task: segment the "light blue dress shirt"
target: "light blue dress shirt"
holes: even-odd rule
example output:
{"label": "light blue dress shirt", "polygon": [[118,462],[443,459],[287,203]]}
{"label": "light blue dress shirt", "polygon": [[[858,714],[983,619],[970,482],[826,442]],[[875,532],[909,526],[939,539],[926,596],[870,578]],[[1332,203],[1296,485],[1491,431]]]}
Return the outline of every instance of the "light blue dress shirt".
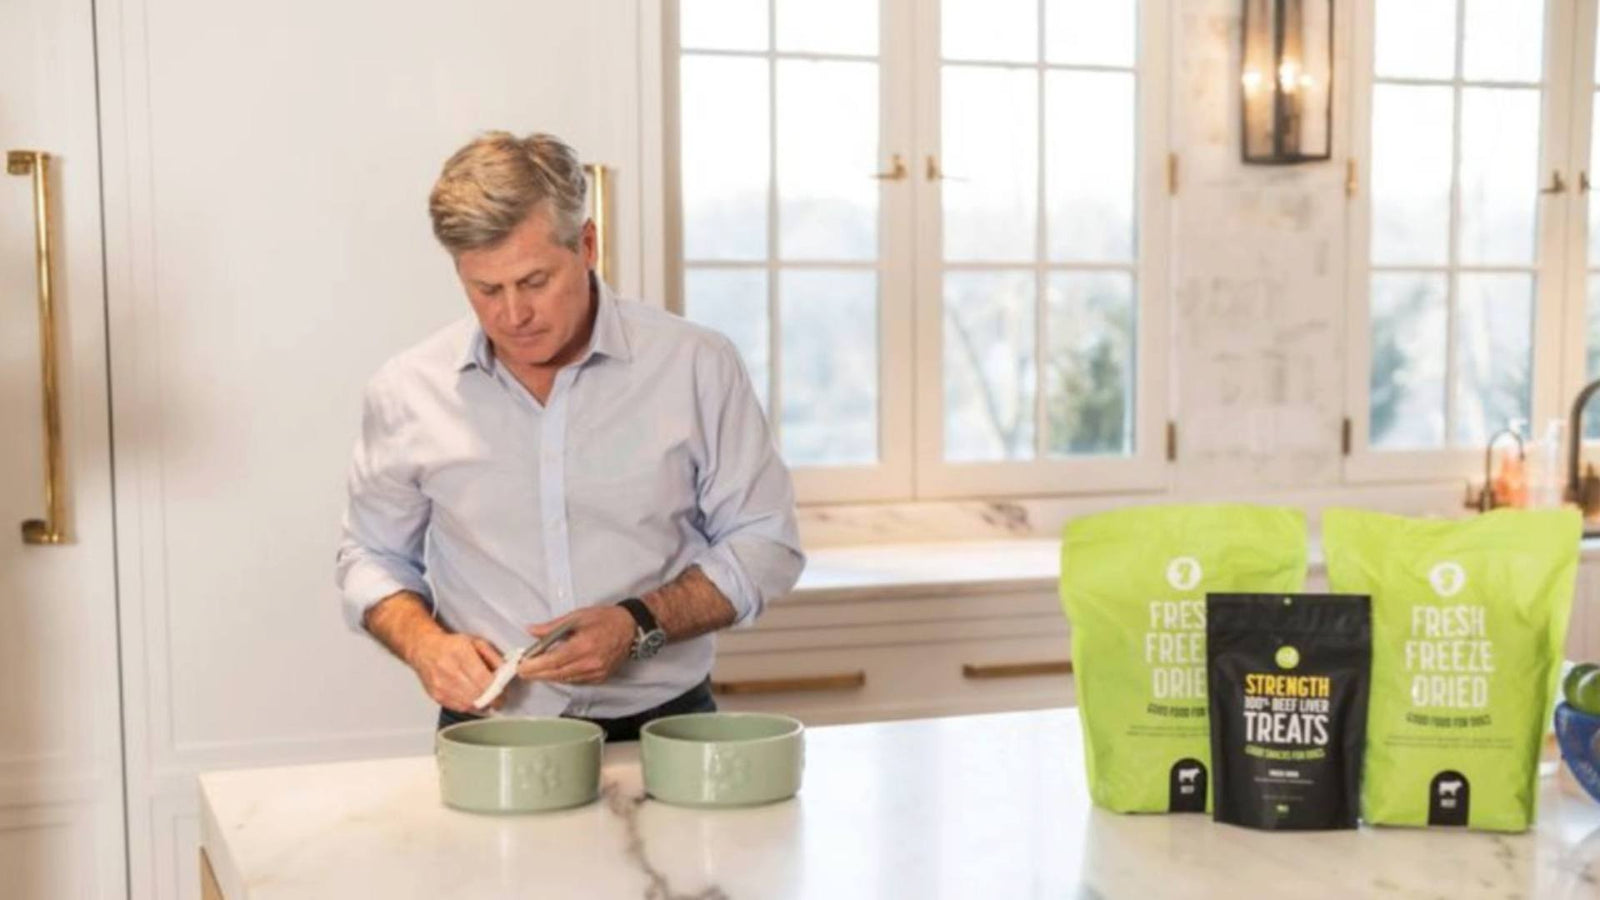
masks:
{"label": "light blue dress shirt", "polygon": [[[734,607],[739,625],[751,623],[769,601],[792,588],[804,564],[796,527],[792,483],[735,348],[722,335],[656,308],[616,298],[596,279],[596,315],[589,347],[581,358],[560,371],[543,405],[494,359],[482,328],[469,316],[386,363],[366,387],[362,429],[349,474],[349,499],[335,571],[348,624],[359,631],[366,609],[403,588],[429,598],[440,621],[452,631],[483,636],[505,652],[530,641],[525,628],[585,606],[609,604],[650,591],[697,564]],[[506,713],[612,718],[650,709],[695,687],[711,670],[716,642],[707,635],[668,645],[651,661],[628,661],[604,685],[584,686],[516,681],[507,693]]]}

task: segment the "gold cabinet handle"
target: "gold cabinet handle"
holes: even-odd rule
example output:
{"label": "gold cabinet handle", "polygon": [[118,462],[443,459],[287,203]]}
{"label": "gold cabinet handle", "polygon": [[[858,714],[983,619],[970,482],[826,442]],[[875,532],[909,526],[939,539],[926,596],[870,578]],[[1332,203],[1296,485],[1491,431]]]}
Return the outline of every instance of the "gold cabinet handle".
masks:
{"label": "gold cabinet handle", "polygon": [[614,267],[611,255],[612,244],[610,206],[611,182],[611,169],[603,164],[590,163],[582,166],[590,184],[589,198],[590,216],[596,226],[596,275],[603,282],[614,287]]}
{"label": "gold cabinet handle", "polygon": [[985,665],[965,664],[962,668],[963,678],[977,680],[1030,677],[1050,675],[1071,675],[1074,670],[1072,662],[1068,660],[1053,660],[1049,661]]}
{"label": "gold cabinet handle", "polygon": [[891,159],[891,168],[887,171],[876,172],[872,177],[877,180],[898,181],[906,178],[909,170],[901,154],[895,153]]}
{"label": "gold cabinet handle", "polygon": [[1560,194],[1566,191],[1567,185],[1558,170],[1553,170],[1550,184],[1542,188],[1540,192],[1543,194]]}
{"label": "gold cabinet handle", "polygon": [[1579,173],[1579,192],[1586,194],[1591,190],[1591,183],[1586,170]]}
{"label": "gold cabinet handle", "polygon": [[45,443],[45,518],[24,520],[21,533],[26,544],[53,545],[65,543],[64,514],[64,479],[61,455],[61,423],[57,372],[56,337],[53,292],[53,247],[50,217],[49,154],[40,151],[14,150],[6,154],[7,170],[12,175],[32,176],[34,207]]}
{"label": "gold cabinet handle", "polygon": [[858,690],[866,686],[866,675],[864,670],[846,673],[801,677],[728,681],[712,680],[712,693],[719,695],[764,695],[785,693]]}

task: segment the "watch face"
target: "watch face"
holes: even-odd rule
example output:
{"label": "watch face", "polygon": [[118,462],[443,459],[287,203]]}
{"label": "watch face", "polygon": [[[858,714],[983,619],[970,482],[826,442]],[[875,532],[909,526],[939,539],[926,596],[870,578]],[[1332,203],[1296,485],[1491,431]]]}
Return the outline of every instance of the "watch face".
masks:
{"label": "watch face", "polygon": [[657,654],[666,642],[666,634],[658,629],[638,635],[633,655],[637,659],[649,659]]}

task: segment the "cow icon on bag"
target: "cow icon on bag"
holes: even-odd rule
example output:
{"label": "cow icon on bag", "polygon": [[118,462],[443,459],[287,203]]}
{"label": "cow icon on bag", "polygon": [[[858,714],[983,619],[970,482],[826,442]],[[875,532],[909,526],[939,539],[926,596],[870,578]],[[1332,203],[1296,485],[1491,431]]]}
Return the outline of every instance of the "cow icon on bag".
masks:
{"label": "cow icon on bag", "polygon": [[1446,770],[1433,777],[1429,790],[1429,807],[1428,826],[1467,826],[1470,806],[1470,785],[1464,775],[1457,771]]}
{"label": "cow icon on bag", "polygon": [[1172,766],[1169,777],[1169,812],[1205,812],[1207,804],[1208,780],[1205,765],[1196,759],[1186,758],[1179,761]]}

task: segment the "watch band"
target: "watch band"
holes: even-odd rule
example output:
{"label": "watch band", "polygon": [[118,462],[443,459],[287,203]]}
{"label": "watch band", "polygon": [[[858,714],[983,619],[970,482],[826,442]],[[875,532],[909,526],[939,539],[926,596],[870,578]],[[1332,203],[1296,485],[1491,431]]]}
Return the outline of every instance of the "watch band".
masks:
{"label": "watch band", "polygon": [[624,608],[631,614],[640,630],[647,634],[659,630],[657,621],[646,605],[639,597],[628,597],[617,604]]}

